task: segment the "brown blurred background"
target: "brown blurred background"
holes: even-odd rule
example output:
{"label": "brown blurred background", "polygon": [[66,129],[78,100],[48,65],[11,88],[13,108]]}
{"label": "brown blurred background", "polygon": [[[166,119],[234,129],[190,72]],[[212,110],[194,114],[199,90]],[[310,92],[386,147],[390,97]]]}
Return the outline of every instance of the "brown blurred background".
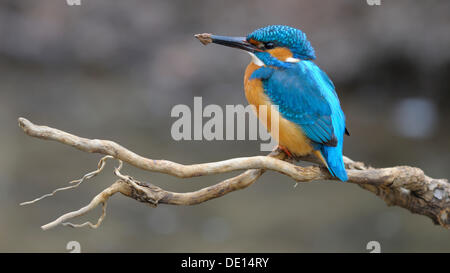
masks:
{"label": "brown blurred background", "polygon": [[[156,210],[119,195],[110,200],[106,219],[98,230],[59,227],[43,233],[39,227],[64,213],[86,205],[91,198],[114,181],[111,162],[103,174],[72,191],[63,192],[30,206],[21,207],[17,204],[49,192],[95,168],[100,156],[81,152],[57,143],[33,139],[23,134],[17,125],[17,117],[23,116],[38,124],[45,124],[87,137],[111,139],[145,156],[157,159],[163,158],[183,163],[196,163],[261,154],[258,141],[173,141],[169,131],[175,119],[170,117],[170,109],[177,104],[193,105],[193,96],[203,96],[203,104],[246,104],[243,89],[243,73],[250,56],[237,50],[215,46],[204,47],[192,35],[196,33],[209,32],[225,35],[244,35],[259,27],[271,24],[288,24],[306,32],[317,53],[317,62],[330,76],[337,87],[351,136],[347,137],[344,149],[347,156],[376,166],[411,165],[424,169],[428,175],[438,178],[450,178],[450,113],[447,102],[450,98],[450,1],[382,1],[380,6],[368,6],[364,0],[290,1],[135,1],[81,0],[82,6],[68,6],[65,1],[42,0],[38,1],[13,0],[0,2],[0,252],[66,252],[67,241],[79,241],[83,252],[223,252],[227,251],[278,252],[366,252],[367,241],[379,240],[383,252],[450,252],[450,232],[432,224],[431,220],[396,207],[387,207],[382,200],[352,184],[325,182],[302,184],[295,188],[292,180],[277,173],[267,173],[248,189],[193,207],[160,206]],[[173,191],[190,191],[218,182],[227,175],[182,180],[164,175],[147,173],[126,165],[125,172]],[[77,221],[97,220],[99,209]]]}

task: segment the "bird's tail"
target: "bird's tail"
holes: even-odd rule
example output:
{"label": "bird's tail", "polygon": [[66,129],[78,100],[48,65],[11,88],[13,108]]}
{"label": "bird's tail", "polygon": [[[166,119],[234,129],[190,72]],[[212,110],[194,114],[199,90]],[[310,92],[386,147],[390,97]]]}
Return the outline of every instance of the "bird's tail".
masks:
{"label": "bird's tail", "polygon": [[337,147],[323,146],[321,147],[320,152],[327,164],[328,169],[331,174],[339,179],[344,182],[348,180],[348,178],[343,160],[342,149],[342,144],[337,146],[335,146]]}

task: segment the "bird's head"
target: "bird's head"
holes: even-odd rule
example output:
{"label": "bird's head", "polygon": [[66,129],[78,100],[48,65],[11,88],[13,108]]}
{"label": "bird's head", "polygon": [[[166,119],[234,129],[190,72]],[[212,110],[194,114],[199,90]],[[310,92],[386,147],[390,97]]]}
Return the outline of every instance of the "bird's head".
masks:
{"label": "bird's head", "polygon": [[232,37],[207,34],[197,34],[196,36],[203,44],[214,43],[237,48],[242,49],[250,53],[254,58],[254,62],[259,65],[263,65],[279,67],[283,67],[301,60],[311,60],[315,59],[315,55],[314,50],[304,33],[300,30],[284,25],[271,25],[266,27],[258,29],[249,34],[245,37]]}

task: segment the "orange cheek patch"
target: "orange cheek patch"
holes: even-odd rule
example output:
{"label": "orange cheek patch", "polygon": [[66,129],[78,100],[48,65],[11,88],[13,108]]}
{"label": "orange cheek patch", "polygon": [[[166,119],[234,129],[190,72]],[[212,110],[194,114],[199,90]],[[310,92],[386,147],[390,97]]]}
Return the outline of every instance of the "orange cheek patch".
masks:
{"label": "orange cheek patch", "polygon": [[260,52],[264,51],[260,48],[262,48],[263,44],[260,42],[253,39],[250,39],[246,42],[248,42],[256,47],[255,50]]}
{"label": "orange cheek patch", "polygon": [[249,39],[248,42],[256,46],[262,45],[261,44],[261,43],[253,39]]}
{"label": "orange cheek patch", "polygon": [[266,51],[274,57],[281,61],[285,61],[288,58],[292,58],[293,56],[292,52],[287,48],[281,47],[276,47],[278,48],[271,49]]}

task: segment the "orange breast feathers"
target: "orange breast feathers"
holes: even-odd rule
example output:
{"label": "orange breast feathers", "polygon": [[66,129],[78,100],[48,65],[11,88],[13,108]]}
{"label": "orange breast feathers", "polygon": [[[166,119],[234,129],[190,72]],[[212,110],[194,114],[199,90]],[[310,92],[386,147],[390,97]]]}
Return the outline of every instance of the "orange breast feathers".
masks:
{"label": "orange breast feathers", "polygon": [[[259,106],[264,105],[267,107],[267,120],[261,120],[271,134],[278,142],[278,143],[286,148],[293,154],[299,156],[310,154],[313,150],[308,138],[303,133],[301,129],[298,125],[283,118],[277,110],[272,111],[270,106],[273,104],[264,92],[261,80],[257,79],[250,79],[251,74],[260,67],[252,62],[246,68],[244,79],[244,86],[246,98],[248,102],[256,107],[258,118]],[[271,132],[271,120],[273,114],[276,121],[279,120],[279,136]]]}

